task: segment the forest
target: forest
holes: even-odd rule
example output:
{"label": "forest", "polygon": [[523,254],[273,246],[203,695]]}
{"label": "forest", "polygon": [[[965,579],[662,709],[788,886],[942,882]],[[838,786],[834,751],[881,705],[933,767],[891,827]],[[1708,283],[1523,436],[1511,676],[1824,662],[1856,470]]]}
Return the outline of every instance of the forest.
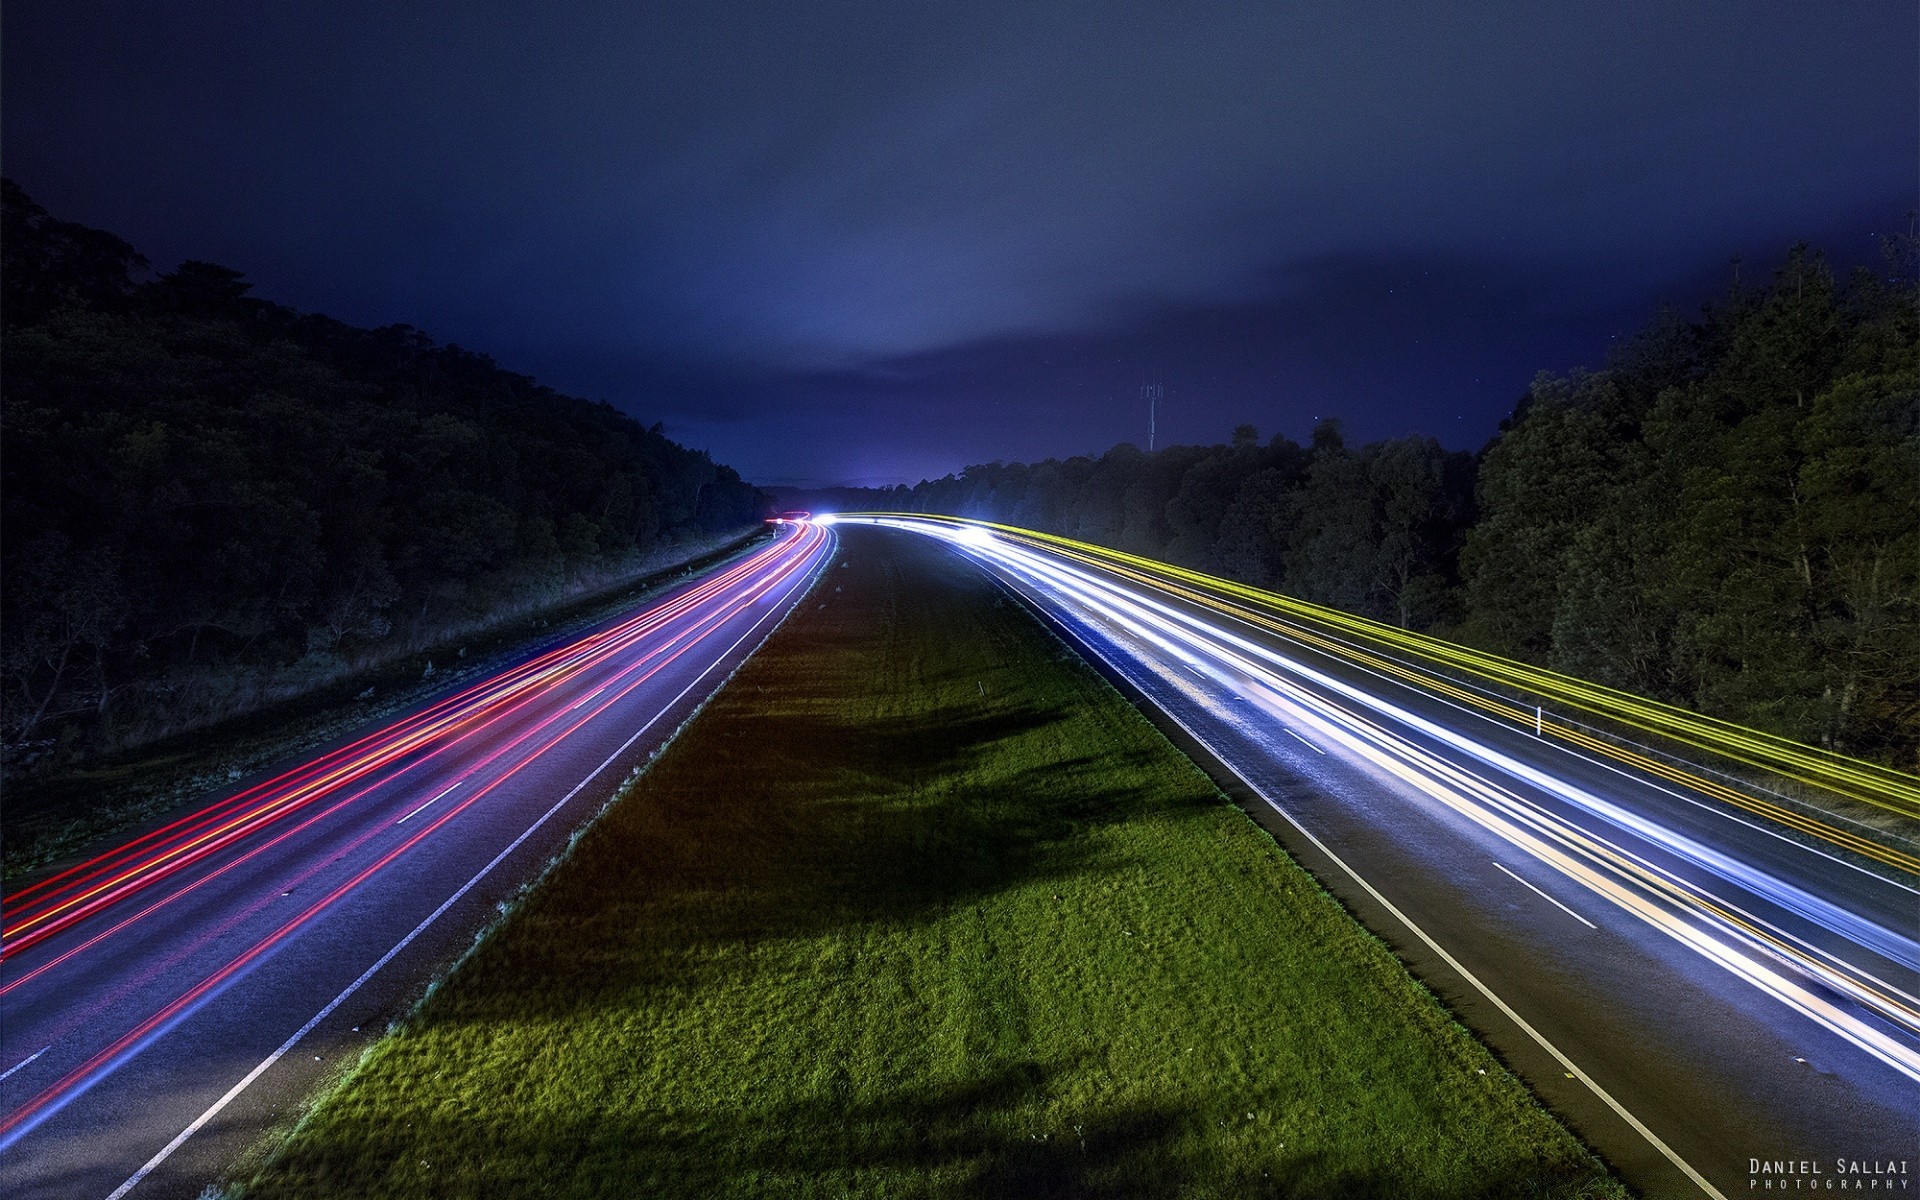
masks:
{"label": "forest", "polygon": [[67,761],[216,721],[487,624],[628,579],[677,545],[712,540],[757,521],[764,498],[734,472],[606,405],[565,396],[406,325],[367,330],[252,297],[240,272],[198,261],[157,276],[133,247],[111,234],[55,219],[7,180],[0,229],[0,369],[4,370],[4,445],[0,449],[0,732],[15,770]]}
{"label": "forest", "polygon": [[1140,553],[1414,628],[1855,755],[1920,769],[1920,319],[1911,246],[1889,246],[1886,269],[1838,279],[1820,255],[1797,246],[1764,285],[1734,282],[1693,320],[1664,309],[1597,369],[1537,377],[1492,441],[1474,455],[1417,435],[1351,447],[1334,420],[1320,423],[1306,446],[1241,425],[1228,445],[1171,447],[1149,454],[1127,443],[1096,457],[973,466],[956,475],[859,497],[867,506],[994,519]]}

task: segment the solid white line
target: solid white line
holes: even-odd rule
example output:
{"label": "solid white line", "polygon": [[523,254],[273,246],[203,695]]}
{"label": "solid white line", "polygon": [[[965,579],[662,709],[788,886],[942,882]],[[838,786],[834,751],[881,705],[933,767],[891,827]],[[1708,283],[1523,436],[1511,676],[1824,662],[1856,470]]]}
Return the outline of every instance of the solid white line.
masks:
{"label": "solid white line", "polygon": [[403,824],[412,817],[458,788],[464,780],[455,783],[436,796],[422,804],[398,820],[396,824]]}
{"label": "solid white line", "polygon": [[1504,865],[1494,860],[1493,865],[1511,878],[1520,883],[1591,929],[1597,929],[1596,925],[1550,895],[1504,866]]}
{"label": "solid white line", "polygon": [[[1287,822],[1461,977],[1558,1062],[1567,1074],[1577,1079],[1713,1200],[1727,1200],[1726,1196],[1524,1018],[1312,832],[1256,784],[1235,771],[1243,783],[1284,818]],[[1162,711],[1224,765],[1229,760],[1205,737],[1162,707]],[[1088,640],[1076,638],[1086,649],[1128,677],[1134,678]]]}
{"label": "solid white line", "polygon": [[475,875],[300,1028],[110,1194],[105,1200],[120,1200],[284,1056],[287,1052],[385,966],[617,759],[772,616],[783,615],[785,608],[778,608],[757,621],[612,754],[483,867]]}
{"label": "solid white line", "polygon": [[[1243,777],[1242,782],[1269,804],[1322,853],[1393,916],[1563,1066],[1565,1071],[1580,1081],[1708,1195],[1718,1200],[1727,1198],[1667,1144],[1451,954],[1309,830],[1257,786]],[[1189,728],[1188,732],[1223,763],[1227,761],[1212,745]]]}
{"label": "solid white line", "polygon": [[4,1081],[8,1077],[27,1066],[40,1057],[50,1048],[50,1045],[36,1052],[13,1067],[0,1074],[0,1081]]}
{"label": "solid white line", "polygon": [[1288,734],[1309,747],[1316,752],[1324,755],[1325,751],[1307,739],[1292,730],[1289,728],[1285,730]]}

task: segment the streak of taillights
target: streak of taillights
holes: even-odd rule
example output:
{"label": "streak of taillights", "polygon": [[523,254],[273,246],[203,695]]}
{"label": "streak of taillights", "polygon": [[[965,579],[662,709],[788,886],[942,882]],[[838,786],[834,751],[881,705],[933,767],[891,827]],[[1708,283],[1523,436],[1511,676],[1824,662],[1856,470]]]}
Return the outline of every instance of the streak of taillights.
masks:
{"label": "streak of taillights", "polygon": [[[663,646],[624,671],[596,694],[605,698],[483,786],[473,790],[380,857],[85,1060],[0,1120],[0,1149],[19,1139],[26,1127],[90,1085],[102,1072],[152,1039],[241,972],[476,803],[711,636],[735,615],[809,567],[828,536],[816,527],[805,526],[797,536],[781,544],[779,560],[761,563],[768,569],[747,583],[735,578],[736,587],[664,645],[681,644],[669,654],[662,654]],[[578,704],[553,713],[462,775],[463,782],[512,749],[580,710]],[[115,930],[169,901],[171,897],[116,926]],[[115,931],[110,930],[74,949],[80,949]],[[632,679],[610,691],[630,674]]]}
{"label": "streak of taillights", "polygon": [[[605,661],[680,615],[742,583],[770,565],[796,553],[807,553],[820,534],[804,532],[760,551],[713,578],[614,627],[547,652],[329,754],[179,820],[10,896],[0,942],[8,958],[330,795],[466,726],[477,728],[498,720],[533,698],[546,686]],[[248,800],[259,802],[235,814]]]}
{"label": "streak of taillights", "polygon": [[760,552],[662,606],[643,611],[619,625],[556,648],[451,695],[406,718],[271,779],[132,840],[104,854],[24,888],[9,897],[11,905],[65,880],[71,888],[78,873],[88,880],[138,851],[140,847],[181,829],[199,829],[247,801],[284,786],[309,782],[330,766],[352,758],[355,752],[391,741],[395,737],[462,707],[483,703],[507,689],[531,681],[550,681],[554,671],[574,666],[565,660],[582,657],[603,643],[625,640],[633,633],[681,608],[750,574],[767,560],[784,552],[785,546],[775,545]]}
{"label": "streak of taillights", "polygon": [[[154,913],[359,800],[371,792],[390,785],[397,776],[386,777],[346,797],[214,869],[71,948],[0,987],[0,998]],[[534,737],[556,718],[532,727],[472,765],[456,782],[455,786]],[[595,696],[641,667],[685,636],[685,632],[673,636],[634,662],[595,692]],[[403,770],[410,770],[448,753],[485,729],[483,724],[438,747]],[[386,830],[375,826],[347,846],[335,849],[337,854],[349,854]],[[490,714],[493,721],[538,699],[536,695],[519,698],[512,707]],[[584,701],[569,707],[569,712],[582,706]],[[704,616],[702,624],[712,619]]]}
{"label": "streak of taillights", "polygon": [[[43,897],[23,906],[21,900],[81,871],[88,872],[58,893],[62,897],[140,852],[148,856],[132,870],[143,869],[156,861],[151,845],[144,853],[137,848],[170,831],[184,829],[164,853],[178,853],[183,845],[190,847],[195,839],[180,840],[216,823],[241,802],[284,784],[333,786],[345,781],[337,767],[332,775],[320,774],[326,766],[348,759],[348,770],[377,767],[416,747],[420,739],[405,737],[427,726],[428,736],[484,710],[515,690],[522,690],[530,683],[549,682],[561,667],[570,672],[589,660],[591,653],[610,643],[622,642],[754,568],[758,563],[751,560],[665,605],[638,615],[622,625],[549,652],[460,693],[335,752],[219,803],[24,890],[9,898],[14,918],[6,932],[19,933],[47,915],[49,903],[59,904],[57,897]],[[278,794],[259,807],[221,827],[269,814],[301,791]],[[371,758],[347,759],[351,751],[370,747]],[[755,558],[763,558],[776,550],[771,547]]]}

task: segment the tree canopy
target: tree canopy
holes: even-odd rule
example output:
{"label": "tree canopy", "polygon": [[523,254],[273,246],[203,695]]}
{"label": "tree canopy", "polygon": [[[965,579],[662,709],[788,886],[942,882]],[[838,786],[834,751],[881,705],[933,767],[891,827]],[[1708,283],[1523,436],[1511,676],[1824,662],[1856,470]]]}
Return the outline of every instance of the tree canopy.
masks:
{"label": "tree canopy", "polygon": [[4,447],[0,457],[0,545],[5,574],[0,639],[5,739],[12,746],[55,738],[102,746],[213,718],[490,619],[623,578],[668,543],[746,526],[759,516],[761,498],[734,473],[606,405],[569,397],[407,326],[366,330],[255,298],[239,271],[194,261],[159,276],[120,238],[52,218],[8,180],[3,203]]}
{"label": "tree canopy", "polygon": [[1818,254],[1796,246],[1765,286],[1735,286],[1692,321],[1665,309],[1600,369],[1537,377],[1499,434],[1477,455],[1449,452],[1428,437],[1407,437],[1350,448],[1336,422],[1322,422],[1306,447],[1241,426],[1227,446],[1167,448],[1151,455],[1124,444],[1098,457],[973,466],[958,474],[866,497],[875,506],[994,519],[1138,552],[1443,636],[1842,751],[1920,768],[1920,307],[1910,253],[1841,283]]}

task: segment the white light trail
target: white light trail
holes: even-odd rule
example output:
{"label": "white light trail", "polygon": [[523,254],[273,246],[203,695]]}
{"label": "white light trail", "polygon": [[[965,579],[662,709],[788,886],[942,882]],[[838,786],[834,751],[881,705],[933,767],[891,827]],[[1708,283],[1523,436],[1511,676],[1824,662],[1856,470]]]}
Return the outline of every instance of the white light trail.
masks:
{"label": "white light trail", "polygon": [[[1829,1030],[1911,1079],[1920,1082],[1920,1000],[1867,970],[1522,794],[1529,787],[1747,894],[1792,914],[1907,971],[1920,970],[1920,943],[1604,797],[1189,612],[1105,575],[1010,542],[978,527],[898,519],[844,518],[938,537],[1003,572],[1080,622],[1133,649],[1137,662],[1151,670],[1183,669],[1251,703],[1230,708],[1201,697],[1215,717],[1264,739],[1280,731],[1326,754],[1293,727],[1411,788]],[[1423,748],[1405,734],[1421,736],[1476,763],[1474,770]],[[1175,675],[1167,677],[1191,695],[1195,683]],[[1498,776],[1522,785],[1520,792],[1495,781]]]}

